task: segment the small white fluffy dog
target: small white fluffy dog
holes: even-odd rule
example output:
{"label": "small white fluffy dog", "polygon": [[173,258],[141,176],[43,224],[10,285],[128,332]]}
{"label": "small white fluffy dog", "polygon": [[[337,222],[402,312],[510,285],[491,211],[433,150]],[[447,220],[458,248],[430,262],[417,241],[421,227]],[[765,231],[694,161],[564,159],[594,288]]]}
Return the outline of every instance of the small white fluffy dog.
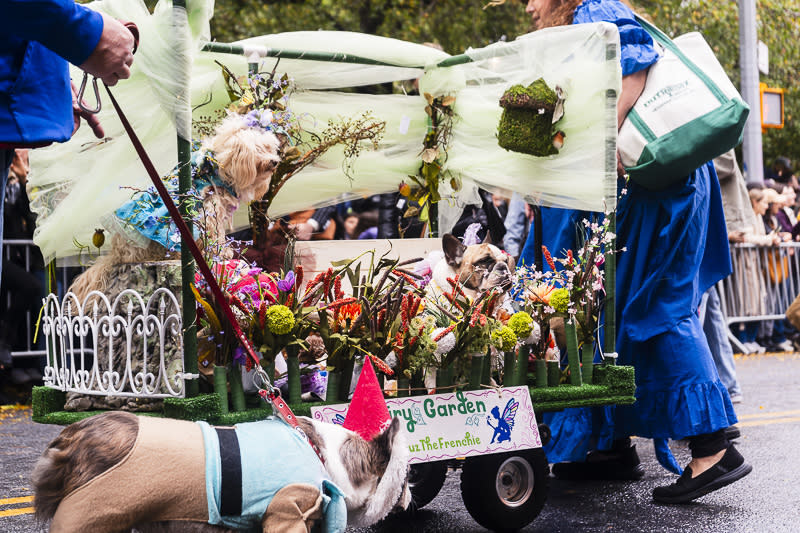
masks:
{"label": "small white fluffy dog", "polygon": [[[218,172],[216,183],[204,180],[196,193],[201,194],[203,215],[201,232],[207,240],[219,245],[225,242],[226,233],[231,227],[233,213],[241,203],[248,203],[255,199],[259,199],[266,193],[274,170],[280,160],[280,139],[270,131],[249,126],[242,115],[231,114],[218,125],[213,136],[206,140],[200,150],[207,156],[199,161],[216,161]],[[119,232],[114,232],[111,239],[111,251],[97,260],[91,267],[75,279],[70,289],[82,301],[93,289],[103,292],[108,286],[114,265],[164,260],[167,256],[167,249],[160,244],[143,236],[134,243]],[[130,226],[123,223],[120,227],[126,227],[130,233]],[[193,179],[197,168],[193,162]],[[193,152],[193,160],[200,154]]]}

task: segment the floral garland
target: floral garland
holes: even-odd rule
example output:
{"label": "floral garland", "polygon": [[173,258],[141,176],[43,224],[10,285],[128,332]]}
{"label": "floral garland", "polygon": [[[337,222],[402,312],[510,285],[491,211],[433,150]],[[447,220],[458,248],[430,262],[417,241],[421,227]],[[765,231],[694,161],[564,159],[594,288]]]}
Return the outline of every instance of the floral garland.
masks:
{"label": "floral garland", "polygon": [[440,201],[439,184],[449,177],[451,188],[458,191],[461,186],[460,180],[443,169],[447,156],[446,150],[451,136],[455,113],[453,108],[456,97],[451,95],[436,97],[427,92],[423,95],[427,103],[425,111],[431,121],[423,143],[423,149],[421,153],[421,162],[417,175],[407,176],[413,185],[405,182],[401,183],[399,190],[400,194],[415,204],[407,209],[404,216],[408,217],[417,216],[423,221],[430,220],[435,223],[429,215],[430,206]]}

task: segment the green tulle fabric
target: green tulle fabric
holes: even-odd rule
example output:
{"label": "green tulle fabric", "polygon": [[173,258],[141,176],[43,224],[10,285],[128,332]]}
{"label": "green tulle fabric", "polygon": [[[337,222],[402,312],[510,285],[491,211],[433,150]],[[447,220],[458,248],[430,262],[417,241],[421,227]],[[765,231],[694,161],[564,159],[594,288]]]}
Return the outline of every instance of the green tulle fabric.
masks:
{"label": "green tulle fabric", "polygon": [[[420,92],[435,96],[454,95],[456,116],[444,168],[464,183],[459,191],[452,190],[447,179],[440,187],[440,232],[451,228],[466,203],[478,203],[477,186],[493,191],[518,192],[534,203],[598,211],[614,209],[616,194],[616,95],[620,91],[619,36],[614,26],[603,23],[551,28],[465,52],[472,61],[449,67],[436,66],[450,55],[420,44],[349,32],[295,32],[257,37],[239,42],[250,56],[201,52],[202,45],[210,39],[208,21],[213,12],[213,0],[189,0],[184,10],[161,0],[151,16],[141,0],[107,0],[88,5],[123,20],[132,20],[140,27],[141,43],[129,78],[112,89],[160,173],[166,173],[177,164],[177,137],[191,137],[191,117],[208,116],[229,104],[218,60],[238,75],[246,75],[248,60],[264,49],[343,53],[378,60],[392,66],[281,59],[277,71],[288,73],[298,88],[288,104],[309,134],[322,132],[330,120],[357,116],[367,110],[387,125],[379,151],[364,150],[355,163],[352,182],[342,171],[343,153],[333,149],[288,181],[273,203],[271,216],[397,189],[399,183],[419,170],[423,139],[429,126],[424,97],[417,95],[368,95],[336,91],[345,88],[419,78]],[[34,239],[47,260],[77,255],[76,243],[89,243],[96,228],[136,190],[146,189],[150,182],[104,93],[100,117],[108,136],[100,143],[85,126],[67,143],[35,151],[31,157],[30,195],[39,219]],[[566,134],[564,144],[557,155],[538,157],[504,150],[497,144],[497,130],[502,110],[497,101],[512,84],[529,84],[541,76],[550,87],[560,86],[565,96],[564,115],[557,127]],[[241,205],[234,222],[240,227],[247,225],[247,208]],[[260,60],[260,70],[272,70],[276,60],[268,57]],[[73,80],[83,75],[75,69]]]}

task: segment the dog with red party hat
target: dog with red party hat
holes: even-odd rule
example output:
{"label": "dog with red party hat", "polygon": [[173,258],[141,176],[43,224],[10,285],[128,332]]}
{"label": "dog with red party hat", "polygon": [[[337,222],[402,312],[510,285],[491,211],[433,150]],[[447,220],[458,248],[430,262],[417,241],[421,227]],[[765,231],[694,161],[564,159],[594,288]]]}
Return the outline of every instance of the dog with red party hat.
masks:
{"label": "dog with red party hat", "polygon": [[408,448],[398,418],[390,419],[372,364],[365,362],[343,427],[302,417],[297,418],[303,435],[278,418],[228,427],[213,427],[206,423],[138,416],[127,412],[107,412],[67,426],[49,445],[33,470],[37,518],[50,522],[50,532],[90,531],[94,533],[129,531],[150,532],[218,532],[238,530],[273,532],[307,532],[318,524],[323,532],[343,532],[346,526],[366,527],[382,519],[393,509],[405,509],[412,500],[408,485]]}

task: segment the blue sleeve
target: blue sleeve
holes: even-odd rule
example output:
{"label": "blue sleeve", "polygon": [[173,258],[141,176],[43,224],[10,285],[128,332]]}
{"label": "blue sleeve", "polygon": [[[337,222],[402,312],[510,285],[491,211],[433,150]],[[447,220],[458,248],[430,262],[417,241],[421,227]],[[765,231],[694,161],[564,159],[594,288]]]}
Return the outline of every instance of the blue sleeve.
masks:
{"label": "blue sleeve", "polygon": [[103,27],[103,20],[101,14],[70,0],[0,0],[0,32],[16,36],[25,40],[38,42],[74,65],[79,65],[85,62],[99,42]]}
{"label": "blue sleeve", "polygon": [[622,75],[626,76],[648,67],[659,59],[659,55],[655,48],[651,37],[635,19],[633,12],[624,4],[617,0],[586,0],[575,9],[573,23],[611,22],[617,26],[620,34]]}

